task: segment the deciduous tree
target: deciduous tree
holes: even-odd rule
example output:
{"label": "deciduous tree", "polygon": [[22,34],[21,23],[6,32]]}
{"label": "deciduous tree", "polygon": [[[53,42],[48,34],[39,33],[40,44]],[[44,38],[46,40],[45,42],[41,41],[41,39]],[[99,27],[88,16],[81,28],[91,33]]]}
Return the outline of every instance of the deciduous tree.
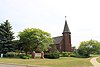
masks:
{"label": "deciduous tree", "polygon": [[46,32],[39,29],[34,28],[28,29],[30,28],[26,29],[21,32],[19,32],[19,35],[18,35],[20,39],[20,43],[22,44],[23,48],[27,55],[28,50],[29,51],[35,51],[39,52],[42,51],[46,51],[47,50],[49,46],[53,41],[49,33]]}
{"label": "deciduous tree", "polygon": [[78,47],[78,52],[81,56],[88,57],[91,55],[89,54],[98,53],[100,52],[100,42],[99,42],[95,40],[88,40],[90,41],[85,41],[81,42],[79,48]]}

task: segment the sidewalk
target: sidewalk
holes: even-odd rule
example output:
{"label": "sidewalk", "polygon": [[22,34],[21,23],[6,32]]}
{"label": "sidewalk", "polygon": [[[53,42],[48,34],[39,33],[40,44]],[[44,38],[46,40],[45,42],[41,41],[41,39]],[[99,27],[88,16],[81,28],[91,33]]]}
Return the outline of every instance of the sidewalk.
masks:
{"label": "sidewalk", "polygon": [[95,60],[99,57],[94,57],[96,58],[92,58],[90,61],[93,65],[95,67],[100,67],[100,63]]}

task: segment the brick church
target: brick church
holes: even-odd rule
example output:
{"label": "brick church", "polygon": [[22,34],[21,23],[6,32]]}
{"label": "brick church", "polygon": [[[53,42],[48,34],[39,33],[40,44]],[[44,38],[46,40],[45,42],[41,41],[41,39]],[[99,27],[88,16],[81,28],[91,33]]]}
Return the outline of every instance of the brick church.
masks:
{"label": "brick church", "polygon": [[72,52],[73,50],[71,44],[71,33],[67,23],[66,16],[65,17],[65,23],[64,28],[62,34],[62,36],[54,37],[53,40],[54,38],[54,43],[59,51],[62,52]]}

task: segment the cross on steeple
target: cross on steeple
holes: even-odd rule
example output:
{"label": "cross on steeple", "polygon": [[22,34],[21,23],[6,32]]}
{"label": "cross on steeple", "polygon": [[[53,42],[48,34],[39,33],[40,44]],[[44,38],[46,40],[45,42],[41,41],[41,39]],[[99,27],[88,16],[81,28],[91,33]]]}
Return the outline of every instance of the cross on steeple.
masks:
{"label": "cross on steeple", "polygon": [[66,21],[66,17],[65,15],[65,19]]}

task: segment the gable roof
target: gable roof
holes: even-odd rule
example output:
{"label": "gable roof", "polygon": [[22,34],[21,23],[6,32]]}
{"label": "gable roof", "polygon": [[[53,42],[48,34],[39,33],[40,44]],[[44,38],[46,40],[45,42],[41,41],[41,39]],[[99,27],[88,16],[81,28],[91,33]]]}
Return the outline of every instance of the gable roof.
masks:
{"label": "gable roof", "polygon": [[52,38],[54,39],[54,44],[60,44],[61,40],[62,42],[63,36],[60,36]]}

